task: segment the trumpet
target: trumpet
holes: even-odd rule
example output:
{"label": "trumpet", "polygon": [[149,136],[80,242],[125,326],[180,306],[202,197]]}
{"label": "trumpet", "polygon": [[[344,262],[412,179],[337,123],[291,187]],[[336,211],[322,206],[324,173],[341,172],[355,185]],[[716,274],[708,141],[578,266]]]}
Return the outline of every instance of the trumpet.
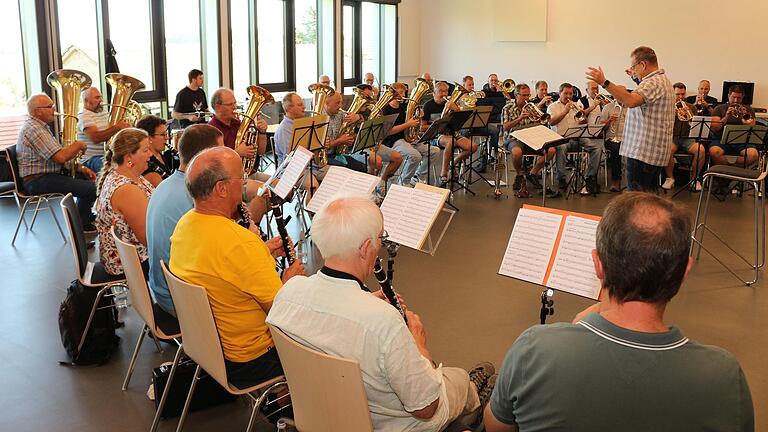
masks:
{"label": "trumpet", "polygon": [[703,114],[706,109],[708,105],[705,100],[701,95],[697,95],[694,106],[696,108],[697,114]]}
{"label": "trumpet", "polygon": [[581,122],[586,119],[586,114],[583,109],[580,109],[574,102],[570,102],[571,105],[573,110],[575,111],[574,115],[575,119],[579,122]]}
{"label": "trumpet", "polygon": [[682,122],[687,122],[692,120],[694,114],[688,105],[684,100],[678,100],[675,104],[675,109],[678,120]]}
{"label": "trumpet", "polygon": [[742,124],[746,124],[752,121],[752,115],[744,104],[733,104],[727,109],[726,115],[741,120]]}
{"label": "trumpet", "polygon": [[551,117],[548,113],[544,113],[534,102],[528,102],[523,106],[522,111],[526,113],[533,122],[537,122],[545,126],[549,121]]}

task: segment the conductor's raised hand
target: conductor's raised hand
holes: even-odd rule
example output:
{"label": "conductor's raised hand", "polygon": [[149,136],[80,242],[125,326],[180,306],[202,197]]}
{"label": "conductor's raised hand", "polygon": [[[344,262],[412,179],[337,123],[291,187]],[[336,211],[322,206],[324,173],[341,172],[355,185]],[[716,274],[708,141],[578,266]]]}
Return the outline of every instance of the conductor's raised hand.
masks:
{"label": "conductor's raised hand", "polygon": [[586,72],[586,79],[590,81],[594,82],[600,85],[606,81],[605,75],[601,67],[593,68],[594,67],[589,67]]}

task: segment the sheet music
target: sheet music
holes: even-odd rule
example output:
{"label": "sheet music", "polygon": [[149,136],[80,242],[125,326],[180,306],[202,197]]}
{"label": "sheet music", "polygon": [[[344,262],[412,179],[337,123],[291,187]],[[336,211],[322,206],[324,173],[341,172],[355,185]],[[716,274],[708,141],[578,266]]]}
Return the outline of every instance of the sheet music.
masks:
{"label": "sheet music", "polygon": [[591,253],[596,246],[596,232],[598,221],[570,215],[566,217],[565,224],[550,276],[544,285],[552,288],[597,300],[600,289],[600,282],[595,273],[594,266]]}
{"label": "sheet music", "polygon": [[323,205],[330,201],[336,196],[347,193],[370,196],[380,179],[378,177],[364,173],[357,172],[340,166],[330,166],[329,169],[319,187],[306,207],[307,210],[315,213],[321,209]]}
{"label": "sheet music", "polygon": [[688,137],[693,138],[708,138],[710,134],[711,125],[712,117],[704,116],[694,116],[690,122],[691,126]]}
{"label": "sheet music", "polygon": [[311,160],[313,155],[310,151],[303,147],[299,147],[292,153],[292,157],[288,165],[285,169],[279,183],[275,186],[274,191],[277,195],[283,199],[288,195],[304,173],[306,166]]}
{"label": "sheet music", "polygon": [[425,189],[410,188],[398,185],[392,185],[389,190],[381,206],[381,210],[384,218],[384,228],[389,235],[389,240],[415,249],[420,250],[438,214],[445,202],[445,196]]}
{"label": "sheet music", "polygon": [[513,131],[512,136],[535,150],[539,150],[546,144],[549,142],[564,138],[563,137],[547,127],[542,125],[531,127]]}
{"label": "sheet music", "polygon": [[519,212],[516,220],[498,273],[507,276],[538,284],[543,284],[550,259],[552,254],[559,229],[563,216],[555,214],[522,208]]}

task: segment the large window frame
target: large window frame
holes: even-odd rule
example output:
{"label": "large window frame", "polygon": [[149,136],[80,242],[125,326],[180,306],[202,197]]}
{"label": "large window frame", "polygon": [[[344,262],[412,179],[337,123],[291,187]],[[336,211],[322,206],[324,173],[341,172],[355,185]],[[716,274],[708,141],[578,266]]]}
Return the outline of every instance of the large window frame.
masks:
{"label": "large window frame", "polygon": [[[351,0],[344,0],[342,7],[353,7],[353,20],[352,27],[353,31],[352,40],[352,71],[351,78],[343,78],[343,87],[350,87],[358,85],[362,82],[362,46],[361,25],[362,17],[361,12],[362,6],[360,2]],[[349,72],[343,69],[341,76],[343,77]],[[340,26],[343,32],[344,26],[342,22]],[[342,69],[344,64],[342,60]],[[343,59],[344,53],[341,54]]]}
{"label": "large window frame", "polygon": [[[350,87],[355,86],[363,82],[364,73],[373,72],[381,85],[388,81],[397,79],[398,57],[397,48],[399,40],[398,30],[399,22],[397,16],[399,0],[343,0],[343,7],[349,6],[353,8],[353,28],[352,71],[351,78],[344,78],[343,87]],[[362,9],[364,3],[377,5],[379,7],[377,28],[373,30],[380,35],[378,43],[379,60],[374,70],[363,70]],[[394,29],[390,29],[394,32],[394,43],[388,43],[389,29],[385,30],[388,15],[383,8],[384,4],[394,6]],[[387,65],[385,61],[390,55],[394,55],[394,65]],[[350,72],[346,70],[342,72],[342,77]],[[342,59],[346,53],[341,52]],[[341,28],[342,32],[344,27],[342,22]]]}

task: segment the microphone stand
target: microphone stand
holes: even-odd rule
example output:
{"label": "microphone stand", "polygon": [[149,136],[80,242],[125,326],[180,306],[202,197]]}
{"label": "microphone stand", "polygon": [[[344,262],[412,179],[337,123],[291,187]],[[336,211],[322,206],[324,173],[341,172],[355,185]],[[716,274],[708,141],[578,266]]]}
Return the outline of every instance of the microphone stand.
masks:
{"label": "microphone stand", "polygon": [[550,288],[544,288],[541,294],[540,324],[546,324],[546,317],[554,314],[554,301],[552,298],[554,294],[554,290]]}

